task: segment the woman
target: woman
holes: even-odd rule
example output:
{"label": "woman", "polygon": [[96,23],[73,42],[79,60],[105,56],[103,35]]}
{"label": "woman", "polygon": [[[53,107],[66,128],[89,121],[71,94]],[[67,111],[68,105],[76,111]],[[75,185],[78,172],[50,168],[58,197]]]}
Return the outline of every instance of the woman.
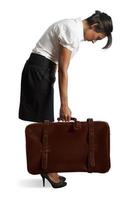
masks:
{"label": "woman", "polygon": [[[106,49],[110,47],[112,43],[112,37],[111,33],[113,30],[112,18],[105,13],[99,11],[95,11],[95,13],[89,17],[83,20],[81,18],[71,19],[66,19],[56,22],[49,27],[42,36],[35,46],[26,62],[22,72],[21,87],[21,92],[19,112],[19,118],[23,120],[38,122],[42,122],[47,119],[54,122],[54,109],[53,105],[54,101],[54,83],[56,79],[55,74],[58,65],[59,88],[61,105],[60,103],[60,117],[62,121],[70,121],[72,113],[68,105],[68,97],[67,93],[68,81],[68,76],[67,72],[69,64],[71,59],[75,54],[78,50],[81,41],[90,41],[94,43],[95,41],[100,40],[107,37],[107,43],[102,49]],[[57,173],[48,173],[46,174],[41,174],[41,176],[47,178],[52,185],[52,186],[57,188],[65,186],[67,184],[65,181],[66,178],[58,175]]]}

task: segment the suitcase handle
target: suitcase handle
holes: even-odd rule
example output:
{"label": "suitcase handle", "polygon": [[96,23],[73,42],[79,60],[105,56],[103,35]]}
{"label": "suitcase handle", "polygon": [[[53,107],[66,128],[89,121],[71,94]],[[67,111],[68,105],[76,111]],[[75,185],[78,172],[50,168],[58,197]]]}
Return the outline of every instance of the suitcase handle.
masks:
{"label": "suitcase handle", "polygon": [[[71,117],[70,121],[71,120],[74,120],[73,128],[75,131],[80,129],[81,127],[81,125],[79,121],[77,121],[77,118]],[[59,117],[56,119],[59,121],[62,119]]]}
{"label": "suitcase handle", "polygon": [[[76,123],[77,119],[78,118],[71,117],[70,121],[71,120],[74,120]],[[62,120],[59,116],[57,119],[58,121]]]}

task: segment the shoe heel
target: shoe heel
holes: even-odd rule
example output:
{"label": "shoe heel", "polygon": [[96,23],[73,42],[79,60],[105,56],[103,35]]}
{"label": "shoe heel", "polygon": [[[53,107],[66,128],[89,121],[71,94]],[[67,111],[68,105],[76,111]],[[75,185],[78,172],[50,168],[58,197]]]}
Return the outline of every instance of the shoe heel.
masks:
{"label": "shoe heel", "polygon": [[45,185],[45,177],[42,177],[43,183],[43,188]]}
{"label": "shoe heel", "polygon": [[44,173],[39,174],[41,175],[43,183],[43,188],[45,185],[45,178],[43,174]]}

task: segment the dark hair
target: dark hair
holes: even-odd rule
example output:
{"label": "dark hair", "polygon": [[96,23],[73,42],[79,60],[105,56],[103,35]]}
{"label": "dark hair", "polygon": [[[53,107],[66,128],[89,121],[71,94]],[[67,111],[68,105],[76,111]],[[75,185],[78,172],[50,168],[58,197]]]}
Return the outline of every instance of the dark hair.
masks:
{"label": "dark hair", "polygon": [[103,12],[101,12],[97,10],[96,10],[94,14],[89,17],[85,19],[87,21],[88,25],[92,25],[96,23],[98,24],[95,27],[95,31],[98,32],[104,33],[108,38],[107,44],[102,48],[105,49],[106,49],[110,47],[112,43],[112,36],[111,32],[113,31],[113,25],[112,20],[110,16]]}

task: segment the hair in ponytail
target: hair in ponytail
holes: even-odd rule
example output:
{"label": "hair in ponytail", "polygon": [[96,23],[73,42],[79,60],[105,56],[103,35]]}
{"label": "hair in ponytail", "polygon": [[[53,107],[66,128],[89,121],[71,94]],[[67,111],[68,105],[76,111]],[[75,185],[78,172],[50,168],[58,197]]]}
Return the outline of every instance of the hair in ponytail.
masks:
{"label": "hair in ponytail", "polygon": [[94,14],[93,14],[89,17],[85,19],[87,21],[88,25],[92,25],[96,23],[98,24],[95,27],[95,31],[98,32],[104,33],[107,37],[108,39],[107,44],[102,48],[105,49],[106,49],[110,47],[112,43],[112,36],[111,32],[113,31],[113,25],[111,17],[105,13],[100,11],[96,10]]}

